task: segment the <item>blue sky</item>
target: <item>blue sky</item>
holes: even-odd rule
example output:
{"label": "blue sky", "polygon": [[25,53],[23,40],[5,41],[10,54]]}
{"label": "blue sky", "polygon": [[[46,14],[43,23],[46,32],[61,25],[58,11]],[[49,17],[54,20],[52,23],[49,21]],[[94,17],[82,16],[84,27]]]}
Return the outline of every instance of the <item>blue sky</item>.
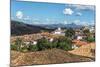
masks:
{"label": "blue sky", "polygon": [[11,0],[11,18],[12,20],[23,21],[24,23],[33,24],[60,24],[58,23],[64,24],[68,24],[72,23],[79,24],[86,24],[84,25],[90,24],[94,24],[95,22],[95,6],[89,5],[88,6],[86,5],[82,6],[84,5],[79,5],[65,4],[51,3],[35,2],[24,2],[26,1],[22,2],[13,0]]}

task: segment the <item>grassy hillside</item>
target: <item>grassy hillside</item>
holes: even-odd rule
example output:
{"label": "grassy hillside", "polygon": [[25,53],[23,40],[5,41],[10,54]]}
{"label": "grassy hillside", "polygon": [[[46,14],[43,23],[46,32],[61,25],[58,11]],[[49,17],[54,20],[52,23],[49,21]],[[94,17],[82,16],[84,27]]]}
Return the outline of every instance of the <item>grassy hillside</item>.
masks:
{"label": "grassy hillside", "polygon": [[12,66],[27,65],[32,65],[45,64],[49,64],[62,63],[77,62],[83,62],[84,61],[85,62],[90,61],[94,61],[89,58],[81,56],[75,55],[63,50],[59,49],[50,49],[48,50],[34,52],[20,53],[21,52],[11,51],[11,64]]}
{"label": "grassy hillside", "polygon": [[79,48],[75,49],[71,51],[68,51],[73,54],[78,55],[89,57],[96,59],[95,58],[95,47],[96,47],[95,43],[91,43],[84,45]]}

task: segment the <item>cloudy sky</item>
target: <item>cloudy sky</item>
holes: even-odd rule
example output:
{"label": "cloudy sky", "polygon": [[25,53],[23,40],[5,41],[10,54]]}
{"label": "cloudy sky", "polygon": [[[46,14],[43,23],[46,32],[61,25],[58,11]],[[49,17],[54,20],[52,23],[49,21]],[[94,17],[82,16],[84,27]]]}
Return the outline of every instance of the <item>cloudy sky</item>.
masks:
{"label": "cloudy sky", "polygon": [[11,18],[12,20],[23,21],[24,23],[33,24],[60,24],[58,23],[65,24],[71,24],[69,23],[82,24],[86,25],[89,24],[94,24],[95,22],[95,6],[90,5],[86,6],[88,5],[80,5],[64,4],[53,3],[33,2],[21,2],[13,0],[11,2]]}

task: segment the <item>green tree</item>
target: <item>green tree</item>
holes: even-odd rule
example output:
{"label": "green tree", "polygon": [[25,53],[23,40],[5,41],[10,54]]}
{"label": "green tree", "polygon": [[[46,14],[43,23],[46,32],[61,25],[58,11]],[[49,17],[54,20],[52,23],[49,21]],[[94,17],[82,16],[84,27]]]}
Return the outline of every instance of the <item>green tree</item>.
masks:
{"label": "green tree", "polygon": [[41,38],[43,39],[39,39],[37,45],[38,50],[43,50],[51,48],[51,43],[45,38]]}
{"label": "green tree", "polygon": [[28,50],[31,51],[37,51],[38,50],[37,46],[32,44],[32,42],[30,42],[29,45]]}
{"label": "green tree", "polygon": [[69,38],[65,37],[61,37],[58,39],[57,48],[59,48],[65,50],[71,50],[72,48],[72,42]]}
{"label": "green tree", "polygon": [[16,47],[17,45],[17,50],[20,51],[21,49],[21,45],[23,45],[23,41],[19,38],[17,38],[15,42]]}
{"label": "green tree", "polygon": [[83,29],[83,33],[87,36],[90,36],[90,32],[89,29],[85,29],[84,31]]}
{"label": "green tree", "polygon": [[75,32],[71,27],[69,30],[68,28],[65,32],[65,36],[71,38],[72,39],[75,34]]}
{"label": "green tree", "polygon": [[11,44],[11,50],[17,50],[17,46],[13,44]]}
{"label": "green tree", "polygon": [[51,48],[57,48],[58,40],[54,40],[51,45]]}
{"label": "green tree", "polygon": [[95,42],[95,38],[88,36],[86,39],[87,42]]}
{"label": "green tree", "polygon": [[60,37],[52,42],[50,42],[45,38],[41,38],[43,39],[38,40],[37,47],[39,51],[42,50],[54,48],[57,48],[65,50],[71,50],[72,48],[72,43],[71,39],[68,38],[63,36],[60,36]]}
{"label": "green tree", "polygon": [[20,48],[20,51],[23,52],[27,52],[28,50],[28,49],[26,45],[22,45],[24,46]]}
{"label": "green tree", "polygon": [[29,45],[29,46],[28,50],[31,51],[37,51],[38,49],[36,45]]}

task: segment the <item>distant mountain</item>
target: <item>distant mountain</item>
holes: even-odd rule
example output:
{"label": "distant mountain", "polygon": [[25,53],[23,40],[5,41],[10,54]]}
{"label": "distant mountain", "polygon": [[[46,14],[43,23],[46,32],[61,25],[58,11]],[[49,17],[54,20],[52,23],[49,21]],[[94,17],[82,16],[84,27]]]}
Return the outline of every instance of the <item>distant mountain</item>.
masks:
{"label": "distant mountain", "polygon": [[69,28],[78,29],[76,28],[81,28],[84,26],[80,25],[76,25],[75,23],[67,24],[40,24],[36,25],[28,24],[21,22],[12,20],[11,23],[11,35],[20,35],[27,34],[38,33],[42,31],[46,31],[50,32],[58,28],[59,27],[66,29]]}
{"label": "distant mountain", "polygon": [[74,23],[70,23],[72,24],[66,24],[66,27],[69,28],[77,29],[78,28],[82,28],[83,26],[82,25],[78,25]]}
{"label": "distant mountain", "polygon": [[45,25],[40,24],[39,26],[44,27],[50,29],[55,29],[59,27],[64,28],[74,28],[72,29],[82,28],[84,26],[80,25],[76,25],[75,23],[70,23],[72,24],[51,24],[47,25],[43,24]]}
{"label": "distant mountain", "polygon": [[12,20],[11,23],[11,35],[20,35],[27,34],[38,33],[42,31],[42,30],[46,31],[50,31],[49,32],[53,30],[51,29],[46,29],[46,28],[34,25],[26,24],[22,22]]}

